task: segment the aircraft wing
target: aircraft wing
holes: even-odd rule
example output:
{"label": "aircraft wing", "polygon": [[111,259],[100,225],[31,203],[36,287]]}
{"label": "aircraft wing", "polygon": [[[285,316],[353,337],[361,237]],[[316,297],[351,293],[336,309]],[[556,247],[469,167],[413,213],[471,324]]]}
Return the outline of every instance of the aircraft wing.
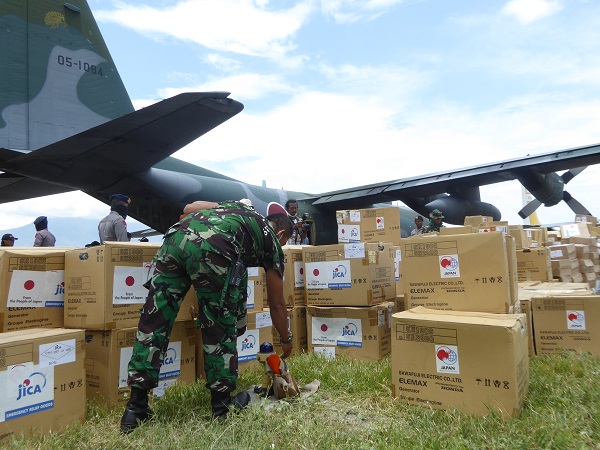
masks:
{"label": "aircraft wing", "polygon": [[[32,152],[15,156],[16,152],[0,148],[0,170],[60,186],[64,189],[77,189],[89,192],[95,192],[111,186],[131,174],[147,170],[181,148],[243,110],[243,104],[228,98],[229,93],[219,92],[205,93],[183,93],[100,125]],[[14,190],[10,193],[10,184],[6,185],[0,181],[0,202],[15,200]],[[31,182],[30,192],[35,190],[36,184]],[[46,195],[48,191],[39,191],[37,195]]]}
{"label": "aircraft wing", "polygon": [[[318,206],[339,208],[346,204],[353,204],[355,208],[374,203],[401,200],[415,209],[414,199],[427,199],[442,194],[479,200],[479,186],[517,179],[525,184],[537,175],[544,175],[559,171],[600,163],[600,144],[590,146],[580,147],[520,158],[443,172],[338,190],[320,194],[311,198],[313,205]],[[476,189],[476,197],[472,195]]]}
{"label": "aircraft wing", "polygon": [[44,195],[49,195],[63,193],[73,191],[74,189],[18,175],[3,172],[0,176],[0,196],[3,202],[9,202],[39,197],[41,192]]}

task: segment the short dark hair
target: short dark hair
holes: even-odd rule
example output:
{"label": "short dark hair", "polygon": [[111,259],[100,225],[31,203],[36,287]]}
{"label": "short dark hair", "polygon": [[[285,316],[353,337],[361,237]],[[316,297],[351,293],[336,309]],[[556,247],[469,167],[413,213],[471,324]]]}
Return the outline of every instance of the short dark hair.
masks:
{"label": "short dark hair", "polygon": [[298,203],[297,200],[293,199],[288,199],[285,204],[285,208],[286,210],[288,209],[290,204],[295,203],[297,204]]}
{"label": "short dark hair", "polygon": [[278,229],[274,231],[284,230],[288,238],[292,235],[293,223],[286,214],[278,213],[267,215],[266,220],[271,221],[276,225]]}

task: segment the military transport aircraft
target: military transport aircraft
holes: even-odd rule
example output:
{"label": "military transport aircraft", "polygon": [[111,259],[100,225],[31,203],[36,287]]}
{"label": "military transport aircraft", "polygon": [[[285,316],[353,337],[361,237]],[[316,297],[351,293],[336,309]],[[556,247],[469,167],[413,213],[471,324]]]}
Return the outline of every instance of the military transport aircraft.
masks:
{"label": "military transport aircraft", "polygon": [[[301,210],[309,213],[316,227],[316,244],[337,242],[336,210],[363,208],[398,200],[424,215],[436,208],[444,211],[448,223],[462,224],[465,215],[485,215],[500,220],[500,210],[480,200],[479,186],[516,179],[536,198],[519,212],[524,218],[542,204],[552,206],[563,200],[578,214],[590,213],[564,190],[564,185],[588,165],[600,163],[600,145],[576,148],[441,173],[412,177],[318,194],[286,191],[251,185],[171,157],[174,152],[242,111],[243,105],[224,92],[184,93],[135,111],[86,0],[1,0],[0,5],[0,171],[0,203],[77,190],[106,203],[113,192],[125,193],[134,199],[128,214],[152,229],[163,232],[178,219],[184,205],[198,199],[215,201],[249,198],[259,212],[264,213],[270,202],[284,203],[289,198],[297,198]],[[402,223],[412,225],[413,211],[406,209],[402,214]]]}

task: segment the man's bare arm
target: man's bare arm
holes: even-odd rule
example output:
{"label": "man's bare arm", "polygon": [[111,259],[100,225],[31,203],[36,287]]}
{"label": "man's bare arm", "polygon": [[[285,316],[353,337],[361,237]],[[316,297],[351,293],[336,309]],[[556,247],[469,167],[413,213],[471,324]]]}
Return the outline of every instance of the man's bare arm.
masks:
{"label": "man's bare arm", "polygon": [[219,204],[215,202],[204,201],[200,200],[201,201],[196,201],[192,203],[188,204],[184,207],[183,212],[186,215],[196,211],[206,209],[210,209],[215,207]]}

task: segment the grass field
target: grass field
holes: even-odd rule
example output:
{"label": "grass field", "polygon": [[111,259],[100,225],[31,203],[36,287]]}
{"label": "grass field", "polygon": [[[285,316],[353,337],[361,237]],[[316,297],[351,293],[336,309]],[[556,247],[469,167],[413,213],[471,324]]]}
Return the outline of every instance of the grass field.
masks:
{"label": "grass field", "polygon": [[[518,417],[505,419],[493,412],[484,417],[475,417],[455,411],[434,410],[425,407],[409,406],[391,398],[391,361],[389,357],[375,364],[342,358],[330,361],[313,354],[302,354],[289,359],[290,369],[301,385],[316,379],[322,381],[318,393],[305,399],[292,401],[267,410],[258,404],[222,422],[211,420],[208,390],[201,384],[176,386],[168,390],[165,398],[152,402],[156,417],[129,435],[120,435],[118,426],[122,409],[110,410],[97,404],[88,404],[88,420],[83,425],[75,424],[60,432],[40,437],[18,438],[6,448],[28,449],[338,449],[600,449],[600,357],[565,352],[559,355],[530,357],[530,386],[524,409]],[[243,372],[239,382],[239,389],[246,389],[261,382],[262,370]]]}

